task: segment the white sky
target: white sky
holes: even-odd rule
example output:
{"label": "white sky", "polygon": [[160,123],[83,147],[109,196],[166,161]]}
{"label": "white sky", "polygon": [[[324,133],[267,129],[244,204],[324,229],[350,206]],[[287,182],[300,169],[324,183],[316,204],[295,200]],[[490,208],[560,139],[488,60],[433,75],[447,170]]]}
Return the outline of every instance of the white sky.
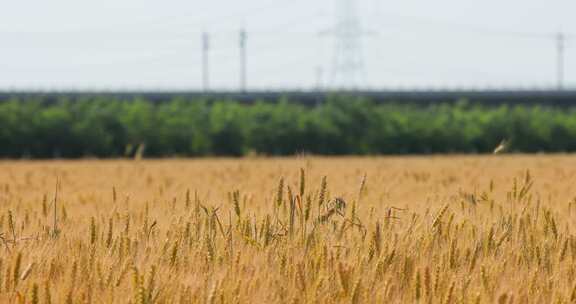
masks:
{"label": "white sky", "polygon": [[[335,40],[318,34],[329,29],[334,25],[335,0],[227,0],[196,1],[172,0],[103,0],[93,1],[71,0],[3,1],[0,10],[0,89],[201,89],[201,31],[211,32],[211,88],[237,89],[239,81],[238,30],[243,26],[248,30],[248,88],[253,89],[290,88],[312,88],[318,84],[318,70],[322,70],[321,84],[328,84]],[[465,88],[546,87],[555,84],[556,52],[554,36],[546,36],[559,30],[576,34],[576,0],[355,0],[362,25],[372,34],[362,39],[365,79],[360,85],[373,88]],[[576,87],[576,35],[566,43],[566,84]]]}

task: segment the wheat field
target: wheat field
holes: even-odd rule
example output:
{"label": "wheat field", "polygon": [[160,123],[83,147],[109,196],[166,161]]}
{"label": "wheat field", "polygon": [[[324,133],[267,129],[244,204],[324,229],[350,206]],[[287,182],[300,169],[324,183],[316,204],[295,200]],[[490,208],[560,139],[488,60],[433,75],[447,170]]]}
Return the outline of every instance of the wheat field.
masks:
{"label": "wheat field", "polygon": [[501,155],[497,156],[372,157],[322,158],[317,157],[218,159],[30,161],[0,161],[0,303],[567,303],[576,301],[576,241],[572,219],[576,214],[576,155]]}

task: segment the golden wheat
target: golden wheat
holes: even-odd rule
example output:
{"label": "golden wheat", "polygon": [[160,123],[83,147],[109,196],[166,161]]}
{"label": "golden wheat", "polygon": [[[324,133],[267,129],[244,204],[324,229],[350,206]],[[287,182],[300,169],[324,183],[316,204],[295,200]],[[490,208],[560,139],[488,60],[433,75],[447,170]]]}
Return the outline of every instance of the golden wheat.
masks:
{"label": "golden wheat", "polygon": [[2,161],[0,167],[0,303],[400,303],[567,303],[576,300],[576,240],[574,236],[576,157],[568,155],[544,156],[482,156],[355,158],[320,158],[160,160],[66,161]]}

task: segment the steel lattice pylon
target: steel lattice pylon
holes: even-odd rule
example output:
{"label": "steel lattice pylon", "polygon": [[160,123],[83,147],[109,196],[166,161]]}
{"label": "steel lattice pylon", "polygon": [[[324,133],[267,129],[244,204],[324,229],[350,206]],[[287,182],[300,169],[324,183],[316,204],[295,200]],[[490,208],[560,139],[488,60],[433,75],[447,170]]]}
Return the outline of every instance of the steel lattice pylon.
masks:
{"label": "steel lattice pylon", "polygon": [[355,5],[354,0],[336,0],[336,23],[331,32],[335,39],[333,58],[330,79],[330,86],[335,89],[355,89],[362,85],[364,81],[364,64],[362,48],[362,37],[364,34],[358,18]]}

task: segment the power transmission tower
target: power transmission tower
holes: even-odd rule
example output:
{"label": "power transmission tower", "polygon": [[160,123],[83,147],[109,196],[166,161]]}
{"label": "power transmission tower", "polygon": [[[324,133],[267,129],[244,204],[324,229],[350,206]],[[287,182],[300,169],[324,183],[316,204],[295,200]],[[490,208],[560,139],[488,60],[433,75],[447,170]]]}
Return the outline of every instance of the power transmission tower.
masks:
{"label": "power transmission tower", "polygon": [[331,86],[336,89],[355,89],[362,85],[362,81],[364,77],[364,63],[361,44],[362,36],[366,34],[362,29],[356,11],[354,0],[336,0],[336,23],[333,29],[329,33],[335,37],[335,41],[332,66],[331,70],[330,81]]}
{"label": "power transmission tower", "polygon": [[209,59],[210,41],[209,34],[205,31],[202,35],[202,75],[203,91],[206,92],[209,90]]}
{"label": "power transmission tower", "polygon": [[244,92],[246,91],[247,79],[247,69],[246,64],[247,66],[246,57],[246,48],[247,34],[245,30],[246,29],[241,29],[239,33],[239,38],[240,60],[240,89],[243,93]]}
{"label": "power transmission tower", "polygon": [[565,62],[564,58],[565,54],[565,41],[566,37],[565,37],[564,33],[560,32],[556,35],[557,62],[557,89],[559,90],[563,90],[564,88],[564,66]]}

